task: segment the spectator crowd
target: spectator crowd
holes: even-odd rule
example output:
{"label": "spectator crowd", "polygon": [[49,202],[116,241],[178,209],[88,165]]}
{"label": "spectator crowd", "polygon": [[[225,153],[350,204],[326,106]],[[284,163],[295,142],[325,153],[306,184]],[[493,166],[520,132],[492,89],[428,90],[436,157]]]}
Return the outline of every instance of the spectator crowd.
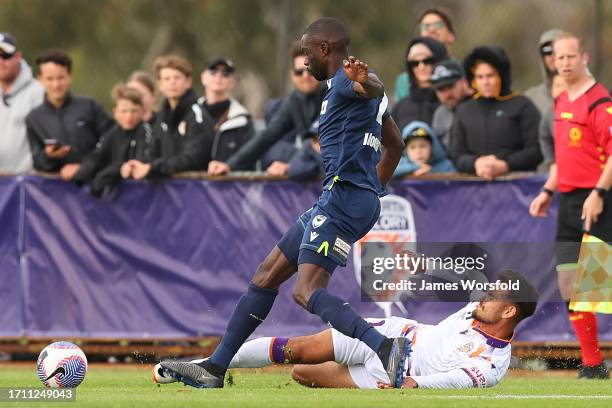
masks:
{"label": "spectator crowd", "polygon": [[[326,83],[320,83],[307,71],[299,41],[293,44],[290,51],[293,91],[283,98],[270,101],[266,108],[266,128],[256,133],[251,114],[231,93],[238,80],[235,63],[227,57],[212,57],[198,75],[188,60],[176,55],[163,55],[154,60],[153,75],[138,70],[112,89],[113,109],[110,117],[96,100],[72,93],[72,59],[61,50],[49,50],[35,59],[34,72],[26,62],[14,37],[7,32],[0,35],[0,82],[3,102],[0,106],[0,173],[21,173],[31,171],[58,172],[63,180],[90,185],[92,194],[100,197],[122,180],[167,177],[183,171],[205,171],[212,176],[260,168],[269,175],[304,180],[320,177],[323,169],[318,142],[318,116]],[[404,56],[406,70],[397,76],[394,91],[395,104],[388,109],[402,133],[407,146],[395,176],[418,176],[433,173],[468,173],[490,180],[513,171],[534,171],[541,165],[548,167],[554,162],[553,101],[564,89],[563,79],[556,73],[553,49],[554,39],[563,33],[559,28],[543,32],[539,42],[543,82],[520,94],[513,90],[511,61],[503,47],[479,44],[461,60],[451,52],[456,36],[450,15],[444,9],[432,8],[424,11],[417,20],[415,36],[408,43]],[[204,86],[204,95],[197,95],[193,88],[194,76]]]}

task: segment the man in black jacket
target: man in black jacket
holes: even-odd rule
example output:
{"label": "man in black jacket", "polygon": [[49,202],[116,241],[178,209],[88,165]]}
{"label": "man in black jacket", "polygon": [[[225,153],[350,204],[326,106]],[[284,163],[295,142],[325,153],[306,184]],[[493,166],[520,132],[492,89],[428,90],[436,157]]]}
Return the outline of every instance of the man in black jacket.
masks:
{"label": "man in black jacket", "polygon": [[[293,45],[291,50],[293,66],[291,76],[293,84],[296,88],[284,101],[271,120],[266,129],[260,132],[238,151],[229,158],[227,162],[211,161],[208,170],[209,175],[220,175],[225,174],[232,170],[244,170],[249,168],[276,142],[290,130],[295,129],[299,135],[305,135],[313,121],[319,116],[325,85],[321,84],[309,74],[304,65],[305,57],[298,42]],[[268,175],[285,175],[289,164],[277,161],[271,164],[267,171]]]}
{"label": "man in black jacket", "polygon": [[472,99],[459,105],[456,112],[451,130],[451,148],[452,158],[456,168],[461,172],[475,174],[486,179],[490,180],[512,171],[534,171],[542,160],[538,139],[538,128],[541,114],[531,100],[525,96],[516,94],[511,91],[511,65],[506,53],[500,46],[481,46],[475,48],[465,59],[464,66],[468,82],[474,85],[476,93]]}
{"label": "man in black jacket", "polygon": [[78,170],[78,165],[87,154],[93,150],[103,134],[113,125],[113,121],[99,104],[92,99],[71,94],[70,87],[72,80],[72,61],[69,55],[62,51],[56,50],[50,50],[37,58],[36,64],[38,72],[38,78],[45,90],[45,99],[42,105],[30,112],[26,119],[27,132],[33,156],[34,168],[40,171],[54,172],[59,171],[62,178],[67,181],[72,179]]}
{"label": "man in black jacket", "polygon": [[152,152],[153,157],[150,163],[144,163],[136,160],[130,161],[132,178],[137,179],[142,179],[146,177],[167,177],[179,172],[206,169],[210,158],[213,136],[212,124],[205,120],[201,107],[197,102],[197,96],[192,88],[192,66],[188,61],[181,57],[174,55],[168,55],[157,58],[154,65],[158,80],[158,86],[165,98],[157,122],[154,127],[154,142]]}

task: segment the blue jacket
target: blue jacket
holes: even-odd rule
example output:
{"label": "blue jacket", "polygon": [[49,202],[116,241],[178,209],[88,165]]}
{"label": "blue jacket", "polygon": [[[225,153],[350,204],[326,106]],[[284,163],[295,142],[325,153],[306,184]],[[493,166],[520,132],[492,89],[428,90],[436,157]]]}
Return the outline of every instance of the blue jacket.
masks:
{"label": "blue jacket", "polygon": [[289,179],[296,180],[310,180],[320,178],[324,173],[324,169],[323,160],[321,154],[315,151],[309,138],[303,146],[291,159],[289,163],[288,174]]}
{"label": "blue jacket", "polygon": [[[410,138],[415,136],[410,135],[415,128],[421,127],[427,130],[432,139],[432,157],[428,163],[432,166],[431,173],[452,173],[457,171],[448,157],[447,153],[439,141],[437,137],[429,125],[424,122],[418,121],[412,121],[406,126],[404,128],[402,132],[403,140],[407,143]],[[407,152],[404,152],[394,173],[394,177],[409,175],[416,171],[420,166],[412,162],[408,157]]]}

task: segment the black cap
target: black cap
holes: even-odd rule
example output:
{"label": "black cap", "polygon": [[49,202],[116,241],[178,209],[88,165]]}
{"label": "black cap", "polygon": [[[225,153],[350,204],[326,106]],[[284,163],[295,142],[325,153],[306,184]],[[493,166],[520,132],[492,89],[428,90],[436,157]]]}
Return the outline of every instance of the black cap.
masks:
{"label": "black cap", "polygon": [[541,45],[540,50],[541,54],[552,54],[553,52],[553,45],[552,41],[551,41]]}
{"label": "black cap", "polygon": [[207,69],[213,69],[217,67],[218,65],[222,65],[226,66],[228,71],[230,72],[234,72],[235,70],[235,65],[233,61],[227,58],[223,57],[213,57],[208,61],[207,65]]}
{"label": "black cap", "polygon": [[465,73],[461,63],[453,59],[447,59],[436,64],[433,69],[431,79],[432,88],[438,88],[453,84],[465,76]]}
{"label": "black cap", "polygon": [[4,54],[9,55],[13,55],[17,50],[16,42],[14,38],[11,34],[3,31],[0,35],[0,51]]}

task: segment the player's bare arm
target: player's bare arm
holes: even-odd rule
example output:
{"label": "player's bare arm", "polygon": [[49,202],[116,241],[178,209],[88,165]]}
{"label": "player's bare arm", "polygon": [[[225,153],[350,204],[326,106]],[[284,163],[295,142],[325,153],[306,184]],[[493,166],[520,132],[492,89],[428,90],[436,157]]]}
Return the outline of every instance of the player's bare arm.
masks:
{"label": "player's bare arm", "polygon": [[404,141],[402,139],[399,129],[391,116],[389,116],[384,120],[381,131],[382,142],[383,148],[380,160],[377,166],[377,173],[382,186],[386,185],[391,178],[399,162],[405,147]]}
{"label": "player's bare arm", "polygon": [[364,62],[358,59],[353,56],[349,56],[348,59],[343,60],[343,67],[348,78],[354,82],[353,86],[356,93],[365,98],[370,99],[384,96],[384,85],[376,75],[368,72],[368,65]]}

